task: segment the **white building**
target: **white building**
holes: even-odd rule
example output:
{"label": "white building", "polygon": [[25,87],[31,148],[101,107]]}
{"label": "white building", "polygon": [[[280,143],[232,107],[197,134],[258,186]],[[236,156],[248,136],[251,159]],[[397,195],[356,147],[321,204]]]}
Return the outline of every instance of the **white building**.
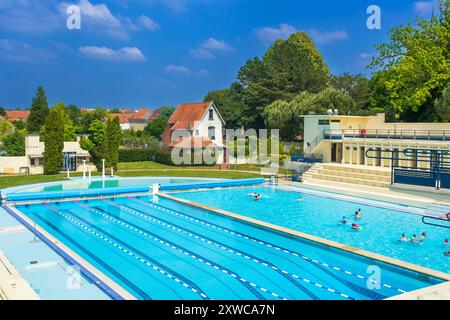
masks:
{"label": "white building", "polygon": [[163,145],[170,148],[191,149],[195,148],[206,149],[214,149],[216,152],[216,163],[221,165],[224,161],[224,154],[223,135],[225,122],[213,102],[203,102],[199,103],[181,104],[176,110],[169,120],[166,128],[162,136]]}
{"label": "white building", "polygon": [[[40,141],[39,135],[28,135],[25,139],[25,156],[15,157],[0,157],[0,173],[11,174],[27,174],[42,174],[44,170],[43,166],[44,158],[43,154],[45,149],[44,143]],[[95,166],[91,165],[90,162],[91,157],[89,153],[81,148],[79,142],[82,137],[77,137],[77,141],[71,142],[64,142],[63,157],[63,162],[61,165],[61,171],[68,171],[66,170],[82,172],[83,170],[83,160],[86,160],[87,168],[91,168],[92,172],[95,170]]]}

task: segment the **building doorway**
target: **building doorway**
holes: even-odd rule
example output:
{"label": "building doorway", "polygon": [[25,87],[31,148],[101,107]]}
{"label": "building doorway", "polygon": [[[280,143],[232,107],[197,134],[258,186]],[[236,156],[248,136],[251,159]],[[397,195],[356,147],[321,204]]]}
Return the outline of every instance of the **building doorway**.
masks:
{"label": "building doorway", "polygon": [[332,143],[331,146],[331,162],[334,163],[342,163],[343,152],[342,151],[343,145],[340,143]]}

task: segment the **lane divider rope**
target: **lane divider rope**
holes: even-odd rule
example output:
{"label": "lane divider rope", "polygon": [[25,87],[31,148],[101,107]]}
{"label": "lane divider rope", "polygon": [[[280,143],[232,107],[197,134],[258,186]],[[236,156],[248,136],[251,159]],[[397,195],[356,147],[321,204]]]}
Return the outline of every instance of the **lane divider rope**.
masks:
{"label": "lane divider rope", "polygon": [[[342,273],[364,280],[369,281],[374,284],[378,284],[378,282],[374,280],[352,272],[339,267],[333,266],[315,259],[312,259],[304,255],[282,247],[249,236],[220,226],[215,224],[210,223],[206,221],[195,218],[189,215],[184,214],[161,206],[146,202],[136,198],[127,196],[126,198],[163,211],[171,213],[175,215],[194,222],[228,233],[265,246],[279,251],[290,254],[296,257],[299,257],[306,261],[309,261],[316,264],[329,268],[333,269]],[[388,284],[380,283],[383,287],[402,293],[406,293],[407,291],[395,287]]]}
{"label": "lane divider rope", "polygon": [[94,235],[100,239],[112,245],[117,249],[130,256],[136,259],[136,260],[160,273],[178,283],[189,289],[193,292],[199,295],[203,299],[210,299],[205,293],[195,288],[186,282],[171,274],[167,272],[159,267],[133,252],[125,248],[119,244],[111,240],[107,237],[97,232],[91,228],[83,224],[46,203],[44,201],[43,205],[68,220],[72,223],[75,224],[84,230]]}
{"label": "lane divider rope", "polygon": [[140,228],[133,224],[129,224],[122,219],[115,218],[110,215],[93,208],[87,206],[77,201],[71,201],[74,203],[90,211],[98,214],[111,221],[150,239],[166,246],[172,249],[182,253],[198,261],[224,273],[234,278],[245,285],[249,290],[262,300],[265,298],[256,292],[255,292],[253,288],[257,288],[258,290],[262,291],[282,300],[287,300],[279,295],[264,288],[240,276],[234,272],[211,261],[182,247],[176,245],[170,242]]}
{"label": "lane divider rope", "polygon": [[[267,262],[252,258],[246,254],[240,253],[232,249],[227,248],[223,245],[204,238],[191,232],[180,229],[180,228],[160,220],[148,215],[140,213],[134,210],[121,205],[117,205],[108,201],[102,199],[100,200],[119,207],[123,210],[134,214],[143,218],[164,226],[169,228],[175,231],[180,232],[189,236],[197,239],[242,257],[260,264],[264,266],[275,270],[280,272],[286,276],[290,276],[296,279],[340,296],[350,300],[356,300],[356,299],[344,293],[339,292],[339,291],[320,284],[308,279],[281,269]],[[307,289],[302,286],[302,290],[306,292],[315,299],[319,298]]]}

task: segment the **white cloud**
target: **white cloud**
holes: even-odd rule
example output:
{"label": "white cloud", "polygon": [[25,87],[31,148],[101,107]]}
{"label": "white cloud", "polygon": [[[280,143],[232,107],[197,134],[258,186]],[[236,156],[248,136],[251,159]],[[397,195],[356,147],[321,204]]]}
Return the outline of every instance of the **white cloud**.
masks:
{"label": "white cloud", "polygon": [[192,57],[200,59],[211,59],[215,57],[214,52],[231,52],[236,50],[224,41],[213,38],[210,38],[206,40],[198,47],[189,51]]}
{"label": "white cloud", "polygon": [[0,60],[13,62],[30,63],[38,63],[50,61],[56,57],[55,54],[47,50],[35,47],[26,43],[15,40],[9,39],[0,39]]}
{"label": "white cloud", "polygon": [[288,24],[284,23],[279,25],[278,27],[265,27],[254,30],[257,37],[262,43],[266,45],[270,45],[277,40],[282,39],[287,39],[291,35],[295,33],[303,31],[308,33],[315,42],[321,44],[325,44],[348,39],[349,37],[345,30],[327,31],[321,31],[313,28],[306,30],[302,30]]}
{"label": "white cloud", "polygon": [[359,59],[362,60],[367,60],[365,61],[372,59],[373,55],[374,54],[366,53],[360,53],[358,56]]}
{"label": "white cloud", "polygon": [[414,2],[414,10],[417,14],[424,15],[430,15],[432,12],[434,8],[435,4],[433,1],[418,1]]}
{"label": "white cloud", "polygon": [[144,62],[147,60],[139,48],[135,47],[126,47],[116,50],[111,49],[106,47],[90,46],[83,46],[79,48],[79,52],[89,57],[97,59],[113,61],[118,62],[128,61],[135,62]]}
{"label": "white cloud", "polygon": [[201,69],[196,72],[196,73],[198,76],[205,77],[209,76],[209,71],[205,69]]}
{"label": "white cloud", "polygon": [[153,31],[159,29],[159,24],[155,21],[147,16],[143,15],[141,15],[138,19],[139,24],[144,28]]}
{"label": "white cloud", "polygon": [[345,30],[327,31],[322,31],[314,29],[309,29],[308,32],[313,40],[318,43],[321,44],[326,44],[338,41],[347,40],[349,37],[346,31]]}
{"label": "white cloud", "polygon": [[168,73],[182,74],[191,73],[191,69],[188,68],[188,67],[181,65],[173,65],[171,64],[167,66],[164,69],[165,72]]}
{"label": "white cloud", "polygon": [[258,39],[263,43],[267,45],[267,44],[271,44],[274,42],[279,39],[287,39],[290,35],[299,31],[294,27],[290,25],[286,24],[282,24],[278,26],[280,27],[265,27],[255,30],[255,33]]}
{"label": "white cloud", "polygon": [[65,25],[65,21],[62,16],[59,15],[56,9],[57,5],[55,0],[24,0],[16,1],[0,0],[0,30],[5,30],[24,33],[45,33],[52,32]]}

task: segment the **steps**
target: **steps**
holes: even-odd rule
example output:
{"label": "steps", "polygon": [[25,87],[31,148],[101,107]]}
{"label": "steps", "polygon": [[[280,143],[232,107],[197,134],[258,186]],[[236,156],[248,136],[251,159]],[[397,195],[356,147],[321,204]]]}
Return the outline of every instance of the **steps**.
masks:
{"label": "steps", "polygon": [[383,188],[388,188],[390,184],[390,170],[385,168],[375,168],[364,166],[333,164],[315,164],[308,172],[303,175],[303,180],[307,183],[318,181],[328,181],[358,185],[362,185]]}
{"label": "steps", "polygon": [[445,205],[433,202],[428,207],[426,211],[426,214],[432,216],[441,217],[450,213],[450,207],[449,205]]}

